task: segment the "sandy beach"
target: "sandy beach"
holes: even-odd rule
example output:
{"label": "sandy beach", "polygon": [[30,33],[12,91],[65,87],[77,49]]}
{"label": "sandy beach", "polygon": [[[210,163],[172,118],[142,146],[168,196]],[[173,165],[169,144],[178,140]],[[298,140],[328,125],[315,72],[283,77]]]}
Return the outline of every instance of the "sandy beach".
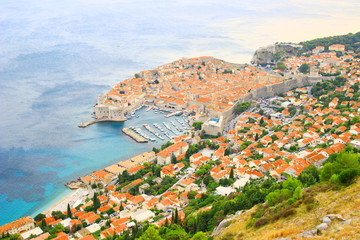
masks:
{"label": "sandy beach", "polygon": [[50,216],[53,211],[66,211],[67,209],[67,205],[69,204],[71,208],[73,208],[82,203],[85,199],[88,194],[89,196],[90,191],[88,189],[80,188],[79,189],[71,191],[68,195],[65,196],[46,210],[42,212],[44,214],[48,216]]}

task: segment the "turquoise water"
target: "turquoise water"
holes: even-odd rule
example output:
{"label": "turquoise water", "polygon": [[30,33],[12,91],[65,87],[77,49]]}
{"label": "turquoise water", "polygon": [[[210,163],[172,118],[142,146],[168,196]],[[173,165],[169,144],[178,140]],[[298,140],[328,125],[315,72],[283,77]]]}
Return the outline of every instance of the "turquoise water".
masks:
{"label": "turquoise water", "polygon": [[[4,191],[10,191],[10,194],[0,194],[0,200],[2,208],[0,210],[1,221],[4,223],[25,215],[35,215],[41,211],[46,209],[70,191],[63,184],[68,181],[72,180],[122,160],[125,160],[137,154],[151,150],[153,146],[158,146],[165,142],[160,140],[154,143],[137,143],[121,132],[122,127],[137,126],[145,130],[142,126],[144,124],[151,124],[164,121],[171,125],[169,121],[175,118],[165,118],[163,114],[155,114],[153,111],[147,112],[143,109],[137,112],[141,117],[132,119],[126,122],[118,123],[110,123],[105,122],[92,125],[86,128],[72,128],[73,138],[69,139],[70,147],[57,149],[48,149],[50,148],[31,150],[14,150],[7,156],[13,158],[18,158],[25,157],[22,162],[23,165],[34,164],[34,162],[28,162],[26,158],[38,158],[42,160],[38,164],[37,169],[31,172],[24,170],[18,170],[16,173],[17,185],[22,187],[15,192],[7,189]],[[7,184],[6,177],[1,184]],[[8,181],[14,181],[13,177]],[[8,173],[12,169],[7,169]],[[12,182],[11,186],[16,185]]]}

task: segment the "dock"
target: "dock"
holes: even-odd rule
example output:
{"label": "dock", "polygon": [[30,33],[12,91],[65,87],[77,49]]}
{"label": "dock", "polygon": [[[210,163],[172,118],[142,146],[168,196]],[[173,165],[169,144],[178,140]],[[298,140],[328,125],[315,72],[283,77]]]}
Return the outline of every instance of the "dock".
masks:
{"label": "dock", "polygon": [[178,116],[184,113],[180,111],[176,111],[178,112],[169,113],[164,116],[168,118],[174,116]]}
{"label": "dock", "polygon": [[149,141],[135,132],[128,128],[123,128],[122,131],[123,132],[127,135],[129,136],[137,142],[140,143],[146,143]]}

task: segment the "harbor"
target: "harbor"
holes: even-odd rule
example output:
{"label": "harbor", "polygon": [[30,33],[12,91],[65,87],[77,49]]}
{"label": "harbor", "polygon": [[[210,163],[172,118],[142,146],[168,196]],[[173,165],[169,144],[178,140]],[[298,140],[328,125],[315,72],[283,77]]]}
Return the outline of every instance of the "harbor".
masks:
{"label": "harbor", "polygon": [[[135,124],[133,124],[135,120],[131,120],[127,123],[132,124],[128,128],[127,132],[131,131],[131,135],[127,134],[128,135],[138,142],[137,138],[141,137],[149,142],[162,142],[166,140],[170,140],[177,136],[183,135],[186,131],[190,130],[189,120],[188,122],[187,116],[183,115],[182,117],[179,116],[183,114],[183,112],[169,112],[158,108],[154,106],[149,106],[146,110],[141,113],[132,112],[131,115],[134,116],[150,113],[151,110],[153,110],[152,112],[156,114],[162,114],[165,118],[162,122],[148,123]],[[171,117],[171,121],[167,119]],[[143,107],[141,107],[137,110],[139,110]]]}
{"label": "harbor", "polygon": [[[152,105],[141,105],[136,108],[126,113],[124,119],[115,120],[111,119],[111,120],[105,118],[92,120],[93,121],[82,123],[77,127],[84,128],[98,122],[125,122],[125,125],[130,125],[125,127],[121,131],[134,140],[139,143],[145,143],[152,142],[156,143],[165,141],[181,135],[185,132],[189,130],[191,126],[189,124],[188,116],[181,111],[171,111]],[[163,120],[153,123],[147,122],[143,123],[141,116],[148,115],[150,114],[154,116],[159,115],[163,115]]]}

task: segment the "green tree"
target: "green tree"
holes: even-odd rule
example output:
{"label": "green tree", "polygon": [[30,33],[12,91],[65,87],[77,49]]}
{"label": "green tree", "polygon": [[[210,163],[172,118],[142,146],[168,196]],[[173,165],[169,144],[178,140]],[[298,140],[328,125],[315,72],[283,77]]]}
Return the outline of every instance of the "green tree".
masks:
{"label": "green tree", "polygon": [[46,227],[47,225],[45,220],[44,218],[41,222],[41,227],[42,229]]}
{"label": "green tree", "polygon": [[65,219],[67,217],[64,213],[63,215],[63,212],[59,211],[54,211],[53,210],[52,215],[56,220],[61,219]]}
{"label": "green tree", "polygon": [[171,163],[174,164],[178,163],[177,162],[177,160],[175,156],[175,155],[172,155],[171,159]]}
{"label": "green tree", "polygon": [[189,191],[187,195],[188,198],[191,199],[195,199],[195,197],[197,194],[197,192],[192,190],[193,191]]}
{"label": "green tree", "polygon": [[310,67],[307,63],[303,63],[299,68],[300,69],[298,69],[301,73],[306,74],[310,72]]}
{"label": "green tree", "polygon": [[274,191],[269,193],[266,197],[267,202],[268,200],[268,204],[269,206],[273,206],[276,204],[288,199],[292,196],[292,191],[288,189],[282,189],[280,190],[278,189]]}
{"label": "green tree", "polygon": [[189,237],[188,235],[182,227],[177,224],[172,224],[168,229],[167,227],[165,234],[164,232],[163,238],[167,240],[185,240],[189,239]]}
{"label": "green tree", "polygon": [[96,212],[98,208],[100,208],[101,205],[99,200],[98,198],[98,194],[96,193],[94,193],[93,200],[93,208],[95,212]]}
{"label": "green tree", "polygon": [[201,121],[197,122],[194,122],[192,126],[197,130],[201,130],[201,126],[203,125],[203,122],[199,122]]}
{"label": "green tree", "polygon": [[319,171],[315,166],[311,165],[303,170],[298,178],[301,182],[303,185],[303,186],[307,187],[313,185],[318,182],[319,182],[320,178],[319,177]]}
{"label": "green tree", "polygon": [[282,71],[285,71],[287,68],[285,64],[283,63],[285,62],[279,62],[275,65],[274,69],[278,69]]}
{"label": "green tree", "polygon": [[231,168],[229,176],[230,179],[234,179],[234,170],[235,169]]}
{"label": "green tree", "polygon": [[176,207],[174,217],[174,221],[172,221],[176,224],[180,223],[179,222],[179,219],[178,210]]}
{"label": "green tree", "polygon": [[[332,180],[330,181],[334,182],[338,181],[345,184],[347,183],[346,178],[351,176],[351,175],[360,172],[360,155],[352,152],[343,151],[335,155],[330,155],[329,159],[325,163],[325,164],[321,170],[320,177],[321,181],[327,181]],[[348,169],[355,169],[349,172]]]}
{"label": "green tree", "polygon": [[185,227],[186,231],[190,234],[195,234],[197,230],[197,219],[194,215],[190,215],[186,217],[185,222]]}
{"label": "green tree", "polygon": [[234,109],[234,113],[236,114],[239,114],[247,110],[251,105],[251,103],[249,102],[242,102],[244,103],[237,104]]}
{"label": "green tree", "polygon": [[302,194],[302,190],[300,186],[299,186],[294,190],[293,197],[294,199],[299,200],[300,199]]}
{"label": "green tree", "polygon": [[276,51],[274,55],[275,62],[276,61],[278,61],[282,59],[286,53],[284,50],[280,50],[282,51]]}
{"label": "green tree", "polygon": [[60,232],[64,232],[65,231],[65,227],[63,225],[59,224],[56,225],[56,226],[52,228],[49,232],[51,234],[55,234]]}
{"label": "green tree", "polygon": [[302,185],[301,180],[300,182],[297,178],[291,177],[289,178],[282,183],[283,188],[288,189],[293,191],[298,187],[302,188]]}
{"label": "green tree", "polygon": [[42,221],[45,217],[46,219],[46,215],[41,213],[37,214],[34,218],[34,221],[37,222]]}
{"label": "green tree", "polygon": [[196,233],[191,239],[192,240],[207,240],[209,239],[204,232],[200,231]]}
{"label": "green tree", "polygon": [[67,206],[67,216],[68,218],[72,218],[72,214],[71,209],[69,203]]}
{"label": "green tree", "polygon": [[352,183],[353,179],[357,176],[359,175],[359,170],[354,168],[350,168],[341,172],[338,177],[340,182],[344,184],[348,184]]}
{"label": "green tree", "polygon": [[157,230],[154,226],[149,226],[145,232],[143,233],[139,239],[140,240],[161,240],[163,239],[159,234],[158,228]]}

